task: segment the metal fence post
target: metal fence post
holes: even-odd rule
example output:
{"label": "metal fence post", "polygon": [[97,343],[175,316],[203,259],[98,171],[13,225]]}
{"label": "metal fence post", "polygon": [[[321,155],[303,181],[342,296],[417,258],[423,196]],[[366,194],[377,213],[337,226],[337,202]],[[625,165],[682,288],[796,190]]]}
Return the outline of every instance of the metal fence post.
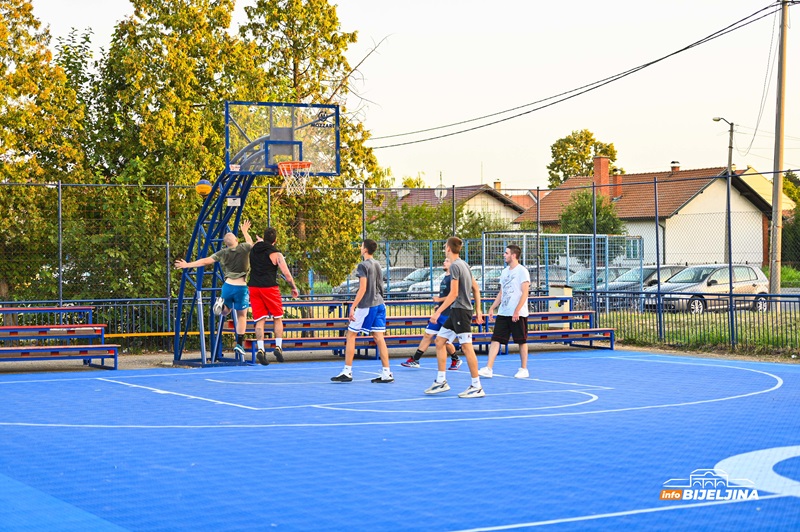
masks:
{"label": "metal fence post", "polygon": [[454,184],[452,187],[452,200],[451,198],[452,206],[452,229],[451,236],[456,236],[457,227],[456,204],[456,196],[455,198],[456,188]]}
{"label": "metal fence post", "polygon": [[165,203],[166,215],[165,219],[166,245],[166,297],[167,301],[166,316],[166,331],[172,331],[171,307],[172,303],[171,294],[171,266],[170,262],[171,252],[171,241],[170,224],[171,220],[170,215],[170,185],[167,181],[165,191]]}
{"label": "metal fence post", "polygon": [[367,238],[366,205],[366,187],[365,183],[362,183],[362,191],[361,189],[362,195],[362,241]]}
{"label": "metal fence post", "polygon": [[[59,179],[57,187],[57,201],[58,223],[58,292],[59,306],[63,306],[63,244],[62,193],[62,181]],[[63,320],[63,315],[61,317]]]}
{"label": "metal fence post", "polygon": [[656,262],[657,274],[656,305],[657,329],[658,341],[664,341],[663,309],[661,305],[661,293],[660,286],[662,281],[660,267],[661,261],[660,252],[659,217],[658,186],[657,177],[654,176],[653,181],[654,185],[655,237]]}
{"label": "metal fence post", "polygon": [[267,226],[270,227],[272,226],[271,217],[271,185],[272,184],[268,183],[267,188],[267,197],[268,201],[267,210]]}

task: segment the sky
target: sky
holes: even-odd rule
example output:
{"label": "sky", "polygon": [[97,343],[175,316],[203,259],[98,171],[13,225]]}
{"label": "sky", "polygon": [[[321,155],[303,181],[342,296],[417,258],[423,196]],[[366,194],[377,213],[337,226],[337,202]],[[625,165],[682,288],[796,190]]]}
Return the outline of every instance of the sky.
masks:
{"label": "sky", "polygon": [[[772,4],[772,0],[671,0],[663,3],[626,0],[551,2],[524,0],[341,0],[336,4],[342,31],[358,31],[358,41],[346,53],[352,67],[364,60],[355,76],[346,108],[370,129],[380,165],[391,168],[397,187],[404,176],[421,177],[430,187],[500,182],[503,190],[547,188],[552,143],[574,131],[588,128],[600,142],[613,143],[618,153],[616,164],[628,173],[667,171],[674,160],[684,169],[727,166],[729,125],[711,119],[720,116],[735,124],[733,162],[737,168],[753,167],[762,172],[772,172],[776,108],[777,52],[780,17],[774,14],[588,93],[530,113],[535,105],[497,116],[525,115],[472,131],[397,147],[386,146],[459,131],[489,122],[483,120],[421,134],[382,139],[377,138],[444,126],[512,109],[561,94],[669,55]],[[35,16],[58,38],[73,28],[94,30],[94,45],[107,47],[114,25],[134,11],[128,0],[32,0]],[[800,11],[799,6],[789,8],[785,94],[784,169],[800,169],[800,35],[792,23]],[[243,7],[251,2],[238,0],[234,26],[244,21]]]}

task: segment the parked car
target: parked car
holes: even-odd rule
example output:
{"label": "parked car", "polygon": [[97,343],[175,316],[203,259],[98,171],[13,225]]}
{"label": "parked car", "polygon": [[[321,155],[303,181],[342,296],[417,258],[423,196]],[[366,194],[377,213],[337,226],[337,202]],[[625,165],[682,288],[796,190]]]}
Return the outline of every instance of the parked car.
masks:
{"label": "parked car", "polygon": [[[610,293],[598,300],[598,307],[602,310],[608,309],[613,310],[624,308],[638,308],[640,301],[640,293],[646,288],[657,284],[659,271],[661,280],[665,281],[687,267],[682,265],[649,265],[639,268],[634,268],[616,278],[615,280],[602,287],[602,291]],[[617,295],[618,292],[629,292],[629,295]]]}
{"label": "parked car", "polygon": [[[505,266],[493,266],[473,265],[470,269],[481,290],[482,298],[484,293],[491,293],[496,294],[499,283],[499,278]],[[494,286],[494,291],[492,292],[492,286]]]}
{"label": "parked car", "polygon": [[407,295],[411,286],[416,283],[423,283],[430,280],[432,276],[435,277],[444,272],[442,267],[427,267],[425,268],[420,268],[413,271],[401,280],[392,282],[387,292],[387,294],[393,297],[403,295]]}
{"label": "parked car", "polygon": [[408,296],[413,299],[418,299],[422,298],[427,299],[432,297],[438,293],[441,282],[445,275],[444,271],[440,269],[440,270],[432,279],[412,284],[408,289]]}
{"label": "parked car", "polygon": [[[574,272],[562,266],[554,265],[544,265],[534,266],[522,266],[528,269],[530,277],[530,286],[529,290],[532,292],[548,290],[548,287],[554,285],[565,284],[568,271],[571,276]],[[500,285],[499,277],[502,272],[502,268],[499,273],[486,281],[483,287],[484,292],[495,294],[499,291]]]}
{"label": "parked car", "polygon": [[[388,289],[395,283],[401,281],[408,275],[415,270],[415,268],[405,267],[396,267],[386,268],[382,266],[384,287],[384,294],[386,294]],[[359,283],[354,270],[344,282],[332,289],[332,294],[349,295],[354,295],[358,290]]]}
{"label": "parked car", "polygon": [[[591,290],[596,286],[597,290],[604,290],[607,283],[614,281],[620,276],[631,269],[627,267],[604,266],[595,268],[594,273],[591,268],[583,269],[571,275],[566,283],[576,291],[586,291]],[[592,276],[595,275],[595,285],[593,286]]]}
{"label": "parked car", "polygon": [[725,264],[714,264],[687,267],[673,276],[659,286],[653,286],[645,289],[644,310],[653,310],[657,308],[657,291],[663,292],[663,309],[669,311],[684,311],[699,315],[707,310],[728,308],[730,291],[734,294],[734,305],[738,308],[749,308],[755,311],[763,312],[769,310],[767,296],[769,289],[768,279],[760,269],[749,265],[733,265],[733,287],[729,287],[729,267]]}

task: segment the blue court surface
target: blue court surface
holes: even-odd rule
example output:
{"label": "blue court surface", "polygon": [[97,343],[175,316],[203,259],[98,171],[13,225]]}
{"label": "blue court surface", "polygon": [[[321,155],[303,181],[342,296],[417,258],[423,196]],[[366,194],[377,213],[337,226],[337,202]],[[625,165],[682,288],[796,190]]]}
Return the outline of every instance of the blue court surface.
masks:
{"label": "blue court surface", "polygon": [[342,367],[341,361],[276,364],[264,367],[141,370],[0,376],[0,530],[515,530],[539,528],[566,530],[788,530],[800,527],[800,366],[649,354],[645,352],[565,350],[530,355],[530,379],[514,379],[518,356],[499,356],[493,379],[481,379],[488,396],[479,400],[456,398],[470,384],[466,366],[447,375],[453,390],[433,397],[422,394],[435,378],[435,360],[426,357],[420,369],[403,368],[393,359],[394,384],[373,384],[368,381],[379,373],[379,362],[356,360],[353,383],[330,383]]}

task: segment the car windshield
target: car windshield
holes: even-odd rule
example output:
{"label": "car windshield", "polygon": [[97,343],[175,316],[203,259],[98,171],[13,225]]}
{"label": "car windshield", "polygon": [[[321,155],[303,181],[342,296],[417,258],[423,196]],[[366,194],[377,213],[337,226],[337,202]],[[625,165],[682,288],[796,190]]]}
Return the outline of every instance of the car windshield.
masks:
{"label": "car windshield", "polygon": [[579,284],[586,283],[591,283],[592,279],[592,270],[582,270],[575,273],[570,276],[569,281],[571,283]]}
{"label": "car windshield", "polygon": [[676,274],[666,281],[670,283],[679,283],[694,284],[702,281],[719,267],[689,267]]}
{"label": "car windshield", "polygon": [[652,267],[653,268],[636,268],[632,269],[615,279],[616,282],[639,282],[646,278],[656,271],[656,268]]}
{"label": "car windshield", "polygon": [[414,271],[407,275],[404,280],[414,282],[420,282],[428,279],[430,274],[430,269],[426,268],[422,268]]}

